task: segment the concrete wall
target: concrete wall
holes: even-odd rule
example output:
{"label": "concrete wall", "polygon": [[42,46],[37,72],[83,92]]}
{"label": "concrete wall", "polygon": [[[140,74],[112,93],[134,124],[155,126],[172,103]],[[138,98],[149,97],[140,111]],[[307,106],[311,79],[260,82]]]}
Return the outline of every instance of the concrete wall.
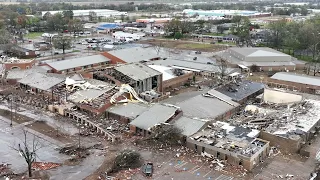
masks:
{"label": "concrete wall", "polygon": [[263,100],[266,102],[277,103],[284,104],[289,103],[293,103],[302,101],[302,96],[300,95],[292,94],[284,92],[283,92],[267,89],[264,90]]}
{"label": "concrete wall", "polygon": [[296,153],[300,150],[301,146],[301,139],[297,140],[294,140],[286,138],[271,134],[267,132],[261,131],[260,134],[259,138],[266,140],[270,142],[270,146],[274,146],[281,149],[280,150],[281,152],[292,153]]}
{"label": "concrete wall", "polygon": [[190,80],[192,80],[192,79],[194,75],[194,73],[189,73],[182,75],[165,81],[163,81],[163,88],[164,90],[170,87],[171,88],[176,88],[181,86],[182,85],[183,85]]}

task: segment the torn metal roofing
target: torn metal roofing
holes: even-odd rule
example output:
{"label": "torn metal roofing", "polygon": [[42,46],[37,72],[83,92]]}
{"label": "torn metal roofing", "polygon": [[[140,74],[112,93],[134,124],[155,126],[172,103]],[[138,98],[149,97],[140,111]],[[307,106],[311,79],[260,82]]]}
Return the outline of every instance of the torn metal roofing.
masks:
{"label": "torn metal roofing", "polygon": [[88,56],[77,58],[70,59],[58,61],[52,62],[48,62],[47,64],[51,67],[58,71],[70,69],[72,69],[77,67],[81,67],[93,64],[96,64],[110,61],[111,60],[102,55],[94,55],[92,56]]}
{"label": "torn metal roofing", "polygon": [[160,104],[155,104],[147,110],[145,111],[132,121],[130,124],[138,128],[142,129],[147,130],[157,124],[164,123],[168,121],[174,115],[177,110],[177,109],[173,107],[167,106]]}
{"label": "torn metal roofing", "polygon": [[127,76],[136,81],[144,80],[145,79],[159,75],[161,75],[161,73],[147,66],[140,63],[132,63],[130,64],[126,64],[115,67],[115,70]]}
{"label": "torn metal roofing", "polygon": [[318,77],[305,75],[292,73],[284,72],[279,72],[275,74],[270,78],[273,79],[280,80],[303,84],[316,86],[320,86],[320,78]]}

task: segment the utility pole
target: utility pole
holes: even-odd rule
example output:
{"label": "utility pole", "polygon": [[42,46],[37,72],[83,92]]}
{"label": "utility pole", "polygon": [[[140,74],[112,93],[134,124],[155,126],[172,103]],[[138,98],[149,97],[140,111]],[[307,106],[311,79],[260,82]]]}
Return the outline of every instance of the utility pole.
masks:
{"label": "utility pole", "polygon": [[11,127],[14,125],[12,124],[13,118],[13,94],[11,94],[11,119],[10,117],[11,121],[10,126]]}

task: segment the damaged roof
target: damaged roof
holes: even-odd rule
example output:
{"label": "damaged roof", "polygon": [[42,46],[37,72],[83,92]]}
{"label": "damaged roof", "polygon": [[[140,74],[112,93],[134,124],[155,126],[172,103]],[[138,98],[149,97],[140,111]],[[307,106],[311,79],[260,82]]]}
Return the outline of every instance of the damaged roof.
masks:
{"label": "damaged roof", "polygon": [[216,89],[215,90],[229,97],[233,100],[238,102],[242,100],[255,93],[264,89],[264,84],[256,82],[246,81],[241,82],[228,84],[224,86],[220,87]]}
{"label": "damaged roof", "polygon": [[160,104],[156,104],[154,105],[142,113],[129,124],[132,125],[138,128],[142,129],[147,130],[157,124],[164,123],[168,121],[174,115],[177,110],[177,109],[173,107],[167,106]]}
{"label": "damaged roof", "polygon": [[186,100],[177,104],[176,105],[180,107],[183,112],[185,116],[193,118],[208,119],[214,119],[219,116],[233,109],[239,105],[238,103],[234,102],[228,97],[214,90],[211,90],[207,92],[214,96],[208,97],[209,96],[205,97],[206,93],[202,94]]}
{"label": "damaged roof", "polygon": [[130,119],[134,119],[135,118],[148,109],[150,107],[137,103],[127,103],[125,104],[117,104],[113,106],[108,109],[107,108],[107,112],[111,112],[110,113],[125,117]]}
{"label": "damaged roof", "polygon": [[44,73],[46,72],[46,70],[38,66],[36,66],[30,69],[20,70],[12,70],[8,71],[8,73],[6,77],[6,79],[21,79],[35,72],[39,72]]}
{"label": "damaged roof", "polygon": [[136,81],[144,80],[145,79],[159,75],[161,75],[161,73],[147,66],[140,63],[132,63],[130,64],[126,64],[115,67],[115,70],[127,76]]}
{"label": "damaged roof", "polygon": [[46,73],[45,73],[34,72],[30,74],[18,81],[21,84],[27,85],[33,88],[36,88],[42,90],[48,90],[52,88],[54,86],[64,81],[65,81],[66,77],[65,76],[60,74]]}
{"label": "damaged roof", "polygon": [[190,136],[194,134],[200,130],[205,126],[208,121],[206,120],[197,119],[193,119],[183,116],[174,122],[174,125],[183,131],[180,133],[186,136]]}
{"label": "damaged roof", "polygon": [[316,86],[320,86],[320,78],[318,77],[311,76],[299,74],[292,73],[286,72],[279,72],[275,74],[270,78],[278,80],[287,81],[291,82],[304,84]]}
{"label": "damaged roof", "polygon": [[88,56],[76,58],[64,60],[52,62],[48,62],[47,64],[51,67],[58,71],[70,69],[78,67],[82,67],[88,65],[101,63],[110,61],[111,60],[102,55],[94,55],[92,56]]}

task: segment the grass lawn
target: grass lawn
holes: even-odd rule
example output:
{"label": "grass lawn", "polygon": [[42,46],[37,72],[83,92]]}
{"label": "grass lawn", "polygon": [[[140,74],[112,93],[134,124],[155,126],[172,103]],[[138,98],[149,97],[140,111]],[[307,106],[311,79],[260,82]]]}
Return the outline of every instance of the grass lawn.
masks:
{"label": "grass lawn", "polygon": [[203,35],[216,36],[226,36],[226,34],[214,33],[204,33]]}
{"label": "grass lawn", "polygon": [[25,35],[25,38],[30,39],[34,39],[41,36],[43,33],[44,32],[30,32],[30,33]]}
{"label": "grass lawn", "polygon": [[209,44],[193,43],[185,43],[177,45],[177,48],[186,49],[196,49],[194,50],[201,49],[205,49],[216,48],[217,46],[213,44]]}

